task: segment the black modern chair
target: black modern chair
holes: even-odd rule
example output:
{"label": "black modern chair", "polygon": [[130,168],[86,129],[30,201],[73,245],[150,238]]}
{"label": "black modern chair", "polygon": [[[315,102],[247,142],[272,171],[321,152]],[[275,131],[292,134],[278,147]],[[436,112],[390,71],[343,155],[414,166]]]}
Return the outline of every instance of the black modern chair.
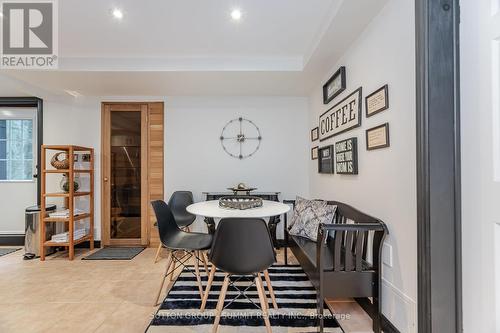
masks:
{"label": "black modern chair", "polygon": [[[175,191],[171,196],[168,204],[174,216],[174,218],[178,226],[182,229],[187,229],[189,232],[189,226],[196,220],[196,216],[186,211],[186,207],[194,203],[192,191]],[[157,262],[161,252],[162,246],[160,241],[155,257],[154,262]]]}
{"label": "black modern chair", "polygon": [[[260,273],[265,272],[266,281],[274,306],[277,307],[274,295],[267,270],[276,260],[275,254],[269,230],[265,221],[261,219],[226,218],[220,221],[214,237],[214,241],[209,254],[209,259],[212,264],[211,270],[200,310],[204,311],[216,269],[219,269],[226,273],[216,308],[216,316],[212,332],[217,332],[222,311],[238,298],[242,296],[258,307],[255,303],[248,298],[244,293],[249,287],[242,290],[236,287],[235,282],[240,280],[244,276],[253,276],[252,285],[255,284],[259,297],[261,310],[263,314],[267,332],[271,332],[271,328],[268,313],[268,303]],[[226,292],[230,284],[240,293],[224,307]],[[231,281],[231,276],[235,276],[236,281]]]}
{"label": "black modern chair", "polygon": [[[196,276],[200,295],[200,299],[204,297],[199,268],[199,260],[202,260],[206,268],[206,256],[205,251],[211,248],[213,236],[209,234],[186,232],[180,229],[175,220],[171,210],[167,204],[161,200],[151,201],[151,203],[157,219],[161,244],[169,250],[165,272],[161,285],[156,298],[156,305],[159,305],[158,301],[166,278],[173,275],[176,269],[182,266]],[[194,258],[194,264],[195,272],[185,265],[191,258]],[[176,251],[184,251],[179,259],[176,255]],[[205,268],[207,275],[209,269]]]}

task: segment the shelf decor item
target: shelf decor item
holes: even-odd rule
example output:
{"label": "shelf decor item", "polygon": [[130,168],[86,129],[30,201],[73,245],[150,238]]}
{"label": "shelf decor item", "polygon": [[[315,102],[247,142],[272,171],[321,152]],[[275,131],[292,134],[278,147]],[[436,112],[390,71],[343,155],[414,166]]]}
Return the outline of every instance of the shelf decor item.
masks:
{"label": "shelf decor item", "polygon": [[389,108],[389,97],[388,86],[387,84],[365,97],[365,104],[366,118],[376,114]]}
{"label": "shelf decor item", "polygon": [[235,195],[233,196],[226,196],[219,199],[219,207],[223,208],[243,210],[255,208],[262,207],[263,203],[262,199],[260,197],[252,196],[247,196]]}
{"label": "shelf decor item", "polygon": [[69,161],[67,157],[67,153],[62,151],[63,152],[59,152],[53,155],[50,162],[53,167],[57,169],[69,169]]}
{"label": "shelf decor item", "polygon": [[336,170],[337,174],[343,174],[354,175],[358,174],[358,164],[357,141],[357,137],[353,137],[348,139],[335,143],[336,165]]}
{"label": "shelf decor item", "polygon": [[390,146],[389,133],[389,125],[390,124],[386,123],[366,130],[366,150],[373,150],[388,147]]}
{"label": "shelf decor item", "polygon": [[340,134],[355,128],[361,126],[361,121],[362,113],[361,115],[362,103],[362,88],[361,86],[332,107],[319,116],[319,140],[323,141],[329,138]]}
{"label": "shelf decor item", "polygon": [[342,92],[346,89],[346,74],[345,67],[341,66],[332,76],[325,84],[323,87],[323,104],[327,104],[331,101]]}
{"label": "shelf decor item", "polygon": [[331,174],[335,173],[334,172],[334,156],[333,145],[323,147],[319,148],[318,153],[318,173]]}
{"label": "shelf decor item", "polygon": [[[60,182],[60,187],[63,192],[68,193],[69,193],[70,189],[69,180],[66,174],[63,174],[62,178]],[[77,176],[75,176],[74,179],[73,184],[74,182],[74,190],[72,191],[76,192],[80,189],[81,185],[80,178]]]}

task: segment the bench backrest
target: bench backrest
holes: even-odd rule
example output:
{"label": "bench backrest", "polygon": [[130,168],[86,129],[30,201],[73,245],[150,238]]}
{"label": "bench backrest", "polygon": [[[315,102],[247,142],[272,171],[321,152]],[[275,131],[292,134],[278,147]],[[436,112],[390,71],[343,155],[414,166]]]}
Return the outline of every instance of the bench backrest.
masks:
{"label": "bench backrest", "polygon": [[[380,264],[383,239],[387,233],[387,227],[381,220],[366,214],[347,204],[336,201],[328,201],[328,204],[338,206],[333,221],[336,224],[353,224],[353,228],[345,230],[338,230],[330,234],[327,240],[329,243],[329,247],[334,249],[334,261],[333,265],[334,271],[359,271],[363,270],[363,261],[372,265],[371,269],[378,270]],[[379,230],[374,231],[375,227]]]}

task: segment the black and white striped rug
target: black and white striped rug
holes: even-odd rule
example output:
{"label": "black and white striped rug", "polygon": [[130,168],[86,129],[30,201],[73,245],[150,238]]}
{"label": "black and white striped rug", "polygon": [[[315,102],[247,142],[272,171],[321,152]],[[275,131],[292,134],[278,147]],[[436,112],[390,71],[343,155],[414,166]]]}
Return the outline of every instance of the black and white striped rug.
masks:
{"label": "black and white striped rug", "polygon": [[[210,332],[214,321],[215,309],[223,279],[223,273],[217,271],[209,296],[205,312],[201,314],[199,310],[201,303],[195,276],[185,269],[180,275],[154,317],[147,330],[148,333],[167,332],[177,333],[190,332]],[[317,332],[316,299],[315,289],[300,266],[295,266],[274,265],[269,272],[279,309],[276,310],[272,308],[270,297],[268,295],[270,321],[274,333],[305,332]],[[218,332],[223,333],[236,332],[246,333],[265,332],[265,325],[260,310],[244,298],[239,298],[223,311]],[[325,308],[325,332],[339,333],[343,332],[335,318]],[[253,302],[259,304],[258,294],[254,285],[246,293]],[[226,295],[226,304],[239,293],[230,286]],[[239,287],[247,286],[251,283],[243,280],[235,283]],[[207,279],[202,269],[203,282],[205,287]]]}

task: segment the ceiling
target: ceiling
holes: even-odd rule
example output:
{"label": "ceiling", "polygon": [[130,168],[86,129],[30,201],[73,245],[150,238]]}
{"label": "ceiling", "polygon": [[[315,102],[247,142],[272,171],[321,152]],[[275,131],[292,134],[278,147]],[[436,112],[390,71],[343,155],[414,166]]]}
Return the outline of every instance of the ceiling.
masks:
{"label": "ceiling", "polygon": [[[0,75],[0,95],[4,95],[3,86],[20,86],[24,92],[32,90],[47,94],[64,95],[71,91],[86,96],[113,96],[226,95],[307,95],[320,75],[336,63],[342,54],[384,5],[386,0],[136,0],[59,0],[59,69],[42,71],[3,70]],[[237,22],[230,19],[230,11],[236,8],[241,9],[242,19]],[[123,19],[117,20],[111,13],[116,7],[123,11]]]}

